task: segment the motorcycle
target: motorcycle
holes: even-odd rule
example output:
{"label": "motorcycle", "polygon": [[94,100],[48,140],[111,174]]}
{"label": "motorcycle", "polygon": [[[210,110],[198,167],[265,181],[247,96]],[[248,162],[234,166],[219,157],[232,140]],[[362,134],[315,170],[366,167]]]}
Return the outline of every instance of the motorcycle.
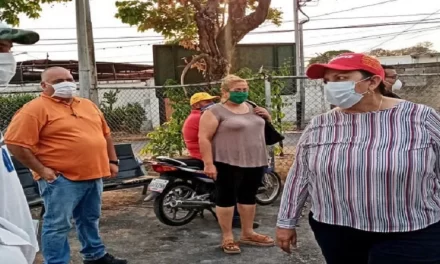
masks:
{"label": "motorcycle", "polygon": [[[215,205],[215,185],[214,181],[203,173],[203,168],[200,161],[188,158],[183,158],[175,159],[161,156],[156,158],[155,162],[150,163],[153,170],[161,175],[159,178],[154,180],[149,184],[148,189],[151,193],[144,201],[152,201],[154,198],[154,211],[157,218],[164,224],[171,226],[182,226],[190,223],[193,219],[199,215],[203,218],[205,210],[210,212],[217,219],[217,217],[214,211]],[[263,178],[262,184],[257,193],[257,203],[261,205],[269,205],[279,198],[281,191],[281,179],[278,174],[269,167],[266,172]]]}

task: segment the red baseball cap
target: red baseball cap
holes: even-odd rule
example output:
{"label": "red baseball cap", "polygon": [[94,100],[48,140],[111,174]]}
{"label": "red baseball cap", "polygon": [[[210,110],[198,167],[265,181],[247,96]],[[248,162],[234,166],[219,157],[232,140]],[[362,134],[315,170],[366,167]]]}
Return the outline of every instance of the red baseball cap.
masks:
{"label": "red baseball cap", "polygon": [[385,74],[380,62],[375,58],[364,54],[358,53],[344,53],[334,58],[327,64],[313,64],[309,66],[306,72],[307,77],[311,79],[319,79],[323,78],[325,73],[326,69],[331,69],[335,70],[348,71],[363,70],[373,74],[379,76],[384,79]]}

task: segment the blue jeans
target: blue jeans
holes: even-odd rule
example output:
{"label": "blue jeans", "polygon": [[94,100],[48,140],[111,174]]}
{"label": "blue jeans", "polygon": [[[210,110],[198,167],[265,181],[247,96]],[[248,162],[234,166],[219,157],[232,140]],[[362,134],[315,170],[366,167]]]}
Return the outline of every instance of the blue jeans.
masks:
{"label": "blue jeans", "polygon": [[84,260],[95,260],[101,258],[106,254],[104,246],[99,234],[99,221],[101,210],[101,199],[103,188],[102,179],[77,182],[71,181],[61,175],[52,184],[42,180],[38,182],[40,193],[43,197],[45,209],[44,220],[42,228],[42,251],[45,264],[66,264],[70,263],[70,248],[68,242],[68,234],[72,226],[71,219],[74,219],[79,241],[82,246],[81,253],[83,256]]}

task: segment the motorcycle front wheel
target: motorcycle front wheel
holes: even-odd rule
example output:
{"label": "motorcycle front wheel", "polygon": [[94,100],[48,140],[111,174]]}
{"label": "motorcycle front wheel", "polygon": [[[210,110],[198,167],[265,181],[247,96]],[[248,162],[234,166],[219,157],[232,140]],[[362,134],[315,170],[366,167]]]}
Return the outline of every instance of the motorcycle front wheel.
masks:
{"label": "motorcycle front wheel", "polygon": [[280,176],[275,172],[266,172],[263,178],[263,186],[259,188],[259,189],[256,196],[256,200],[257,204],[262,205],[269,205],[276,201],[278,198],[282,190],[282,184]]}
{"label": "motorcycle front wheel", "polygon": [[197,215],[197,210],[193,209],[187,209],[176,207],[172,207],[171,204],[174,201],[182,200],[190,198],[195,191],[191,185],[185,182],[174,182],[165,188],[165,189],[160,195],[155,198],[154,205],[154,210],[155,214],[159,221],[166,225],[173,226],[182,226],[187,224],[191,222]]}

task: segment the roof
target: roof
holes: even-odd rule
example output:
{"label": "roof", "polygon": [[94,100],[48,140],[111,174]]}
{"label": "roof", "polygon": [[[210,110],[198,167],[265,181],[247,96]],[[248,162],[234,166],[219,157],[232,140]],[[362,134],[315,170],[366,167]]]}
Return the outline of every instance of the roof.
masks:
{"label": "roof", "polygon": [[[96,62],[97,69],[98,81],[129,80],[138,80],[145,81],[153,77],[153,65],[137,64],[110,62]],[[71,71],[73,77],[77,80],[79,76],[78,61],[74,60],[28,60],[30,61],[17,62],[17,73],[11,82],[16,83],[38,82],[40,79],[41,72],[48,68],[57,66],[65,68]]]}
{"label": "roof", "polygon": [[[114,73],[114,71],[118,72],[123,71],[135,71],[137,72],[146,70],[153,69],[153,65],[137,64],[124,63],[112,62],[96,62],[97,68],[98,73]],[[60,66],[71,70],[78,71],[78,61],[74,60],[30,60],[28,61],[19,62],[18,65],[23,66],[31,66],[35,69],[44,69],[55,66]]]}

